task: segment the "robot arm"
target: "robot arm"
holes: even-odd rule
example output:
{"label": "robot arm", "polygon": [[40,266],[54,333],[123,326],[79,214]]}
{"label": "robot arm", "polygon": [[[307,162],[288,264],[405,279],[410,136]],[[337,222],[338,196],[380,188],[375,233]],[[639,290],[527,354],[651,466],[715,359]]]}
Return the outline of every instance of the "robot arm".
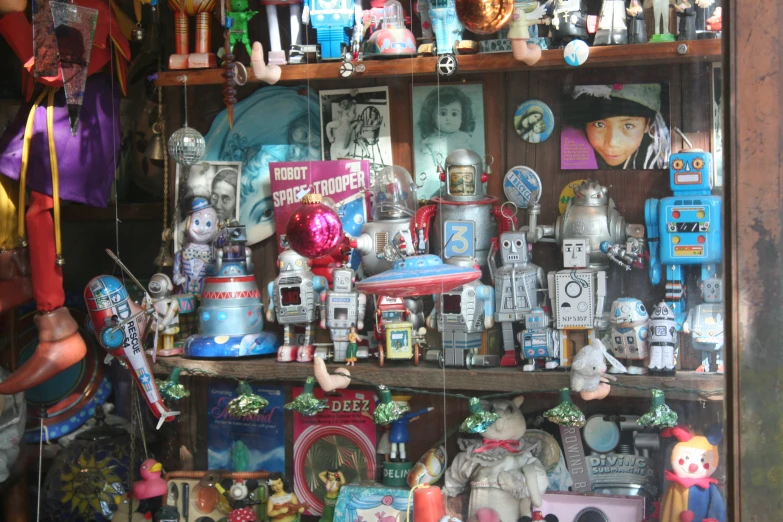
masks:
{"label": "robot arm", "polygon": [[488,260],[488,267],[491,279],[494,284],[495,274],[497,268],[495,259],[495,255],[498,250],[499,238],[496,237],[491,239],[490,247],[487,260]]}
{"label": "robot arm", "polygon": [[363,330],[364,326],[364,319],[366,311],[366,294],[359,292],[357,300],[358,305],[357,312],[357,331]]}
{"label": "robot arm", "polygon": [[556,306],[555,283],[555,273],[556,272],[552,271],[547,274],[547,278],[548,286],[547,284],[549,298],[554,308]]}
{"label": "robot arm", "polygon": [[537,218],[541,211],[541,206],[537,203],[528,206],[527,212],[528,214],[528,225],[520,230],[526,231],[526,238],[529,244],[536,243],[546,237],[550,238],[555,236],[555,231],[553,226],[539,226],[537,223]]}
{"label": "robot arm", "polygon": [[266,314],[267,321],[271,322],[275,322],[275,306],[274,304],[275,282],[271,280],[268,285],[269,303]]}
{"label": "robot arm", "polygon": [[437,205],[425,205],[418,209],[411,222],[411,231],[418,239],[418,243],[417,247],[418,253],[422,254],[426,252],[429,236],[429,231],[432,223],[432,219],[437,211]]}
{"label": "robot arm", "polygon": [[245,258],[246,270],[246,274],[251,275],[254,273],[254,266],[252,262],[252,251],[249,247],[245,247]]}
{"label": "robot arm", "polygon": [[363,256],[367,255],[374,250],[374,242],[372,237],[366,233],[362,233],[359,237],[355,239],[355,247],[359,252]]}
{"label": "robot arm", "polygon": [[688,312],[687,317],[682,326],[682,331],[687,334],[691,333],[691,326],[693,319],[693,309],[692,309]]}
{"label": "robot arm", "polygon": [[215,267],[215,275],[219,275],[222,269],[223,259],[223,248],[221,247],[216,250]]}
{"label": "robot arm", "polygon": [[324,277],[320,276],[314,276],[312,281],[314,290],[319,293],[324,292],[328,289],[328,285],[327,281]]}
{"label": "robot arm", "polygon": [[179,308],[178,300],[175,298],[171,298],[164,316],[158,320],[156,330],[160,331],[164,330],[170,325],[177,315]]}
{"label": "robot arm", "polygon": [[484,315],[484,325],[486,329],[492,328],[494,325],[495,297],[494,293],[495,293],[494,287],[486,285],[479,285],[476,290],[476,295],[478,299],[483,301]]}
{"label": "robot arm", "polygon": [[608,322],[604,317],[604,310],[606,294],[606,272],[602,271],[598,271],[596,274],[596,303],[594,323],[596,329],[604,329],[608,326]]}
{"label": "robot arm", "polygon": [[659,228],[658,224],[659,204],[659,199],[648,199],[645,203],[645,224],[647,228],[648,244],[648,248],[650,257],[649,264],[649,275],[651,283],[655,285],[660,282],[662,269],[659,257]]}

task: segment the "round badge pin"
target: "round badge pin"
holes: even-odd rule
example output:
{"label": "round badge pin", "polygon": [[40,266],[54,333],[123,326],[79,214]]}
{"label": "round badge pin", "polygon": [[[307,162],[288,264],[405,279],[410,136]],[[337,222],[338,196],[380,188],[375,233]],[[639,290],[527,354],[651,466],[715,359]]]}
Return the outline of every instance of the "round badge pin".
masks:
{"label": "round badge pin", "polygon": [[570,201],[576,198],[575,189],[585,181],[580,179],[569,183],[561,192],[558,202],[559,210],[560,214],[563,215]]}
{"label": "round badge pin", "polygon": [[575,67],[580,66],[586,62],[589,56],[590,50],[588,45],[583,40],[574,40],[567,44],[564,50],[564,59],[567,64]]}
{"label": "round badge pin", "polygon": [[548,139],[552,134],[554,127],[554,116],[549,106],[538,100],[528,100],[519,105],[514,114],[514,128],[521,139],[529,143],[539,143]]}
{"label": "round badge pin", "polygon": [[541,196],[541,181],[537,173],[528,167],[524,166],[516,166],[507,172],[504,178],[503,189],[507,199],[520,208],[527,208],[532,203],[537,203]]}

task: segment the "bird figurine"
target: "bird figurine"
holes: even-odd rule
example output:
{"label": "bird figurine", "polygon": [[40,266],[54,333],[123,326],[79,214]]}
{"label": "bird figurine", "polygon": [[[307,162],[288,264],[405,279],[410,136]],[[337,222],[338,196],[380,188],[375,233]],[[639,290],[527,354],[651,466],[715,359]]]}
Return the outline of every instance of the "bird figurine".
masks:
{"label": "bird figurine", "polygon": [[148,459],[142,462],[140,469],[140,475],[142,480],[135,482],[133,486],[133,494],[135,499],[140,500],[144,500],[164,496],[168,491],[167,482],[161,478],[162,465],[154,459]]}

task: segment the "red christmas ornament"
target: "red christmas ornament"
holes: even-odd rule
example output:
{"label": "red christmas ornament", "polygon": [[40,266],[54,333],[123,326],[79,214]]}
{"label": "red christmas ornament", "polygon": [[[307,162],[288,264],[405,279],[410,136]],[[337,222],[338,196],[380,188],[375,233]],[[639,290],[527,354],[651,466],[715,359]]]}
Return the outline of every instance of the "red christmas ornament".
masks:
{"label": "red christmas ornament", "polygon": [[322,195],[310,193],[302,197],[302,206],[292,214],[287,224],[286,231],[287,240],[290,247],[299,254],[310,259],[318,258],[330,254],[340,245],[343,233],[340,218],[334,210],[323,203]]}

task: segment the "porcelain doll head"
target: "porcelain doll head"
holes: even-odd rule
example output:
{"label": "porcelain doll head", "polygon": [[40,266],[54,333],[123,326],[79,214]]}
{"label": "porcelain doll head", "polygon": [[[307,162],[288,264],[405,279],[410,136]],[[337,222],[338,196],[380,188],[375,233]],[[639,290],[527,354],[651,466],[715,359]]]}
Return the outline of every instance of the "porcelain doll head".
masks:
{"label": "porcelain doll head", "polygon": [[185,225],[186,233],[186,237],[189,242],[199,244],[209,244],[216,238],[218,231],[218,222],[216,210],[211,206],[206,198],[198,197],[193,200],[190,213]]}
{"label": "porcelain doll head", "polygon": [[527,427],[525,419],[520,408],[524,401],[524,396],[520,395],[511,399],[498,399],[491,401],[482,401],[482,405],[485,410],[498,414],[499,418],[482,433],[483,439],[498,440],[519,440],[525,435]]}
{"label": "porcelain doll head", "polygon": [[679,477],[691,479],[700,479],[707,478],[713,475],[719,463],[719,452],[717,446],[723,439],[719,429],[713,429],[708,431],[707,435],[701,436],[694,435],[691,431],[686,428],[678,426],[674,428],[667,429],[662,432],[662,437],[675,437],[678,441],[672,451],[670,461],[673,473]]}

